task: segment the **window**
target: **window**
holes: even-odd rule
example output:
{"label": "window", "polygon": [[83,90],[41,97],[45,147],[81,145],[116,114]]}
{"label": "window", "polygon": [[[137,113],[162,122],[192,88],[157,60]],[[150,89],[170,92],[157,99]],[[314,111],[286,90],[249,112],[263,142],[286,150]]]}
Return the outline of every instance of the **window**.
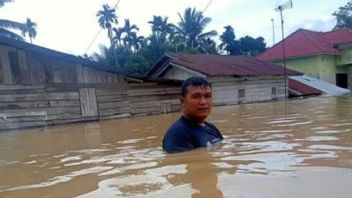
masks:
{"label": "window", "polygon": [[245,89],[239,89],[238,92],[239,98],[245,98]]}
{"label": "window", "polygon": [[276,87],[272,87],[272,96],[276,96],[277,92]]}

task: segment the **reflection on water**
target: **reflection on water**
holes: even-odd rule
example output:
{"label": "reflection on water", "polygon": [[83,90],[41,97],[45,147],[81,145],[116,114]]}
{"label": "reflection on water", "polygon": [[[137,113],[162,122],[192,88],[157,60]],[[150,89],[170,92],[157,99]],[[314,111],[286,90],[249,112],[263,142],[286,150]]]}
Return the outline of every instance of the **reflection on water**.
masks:
{"label": "reflection on water", "polygon": [[335,98],[316,98],[268,103],[250,104],[214,108],[210,119],[223,133],[225,139],[220,147],[199,149],[190,152],[168,155],[163,152],[160,145],[164,132],[172,122],[178,118],[179,113],[163,115],[50,127],[41,129],[32,129],[0,133],[0,197],[346,197],[350,197],[352,190],[349,186],[352,182],[352,95]]}

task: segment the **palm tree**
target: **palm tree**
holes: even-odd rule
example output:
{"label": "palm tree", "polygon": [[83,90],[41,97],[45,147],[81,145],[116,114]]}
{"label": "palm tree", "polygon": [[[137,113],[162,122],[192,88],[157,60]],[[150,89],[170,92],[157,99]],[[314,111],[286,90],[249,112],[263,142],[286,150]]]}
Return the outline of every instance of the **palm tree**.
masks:
{"label": "palm tree", "polygon": [[194,8],[187,8],[184,12],[183,17],[179,12],[178,14],[180,18],[180,22],[178,23],[177,30],[184,38],[188,47],[194,48],[198,47],[200,42],[205,41],[206,39],[217,35],[217,32],[214,30],[207,32],[203,32],[206,26],[210,23],[211,19],[211,18],[207,17],[204,17],[202,12],[198,11]]}
{"label": "palm tree", "polygon": [[108,37],[110,40],[111,47],[113,47],[112,28],[112,24],[117,24],[117,17],[115,9],[110,7],[107,3],[102,6],[102,10],[99,10],[96,15],[98,18],[99,25],[104,29],[107,29],[108,31]]}
{"label": "palm tree", "polygon": [[125,23],[123,27],[121,28],[125,31],[124,32],[128,34],[134,30],[139,31],[139,28],[135,25],[133,24],[132,26],[129,19],[125,19]]}
{"label": "palm tree", "polygon": [[202,53],[213,54],[218,54],[218,49],[217,51],[216,43],[213,39],[209,38],[207,38],[203,40],[202,39],[199,45],[199,49]]}
{"label": "palm tree", "polygon": [[132,40],[138,37],[134,31],[138,31],[140,29],[135,25],[131,25],[129,19],[125,19],[125,23],[123,27],[121,28],[124,33],[125,33],[125,37],[123,38],[124,42],[125,45],[127,49],[131,49],[133,44]]}
{"label": "palm tree", "polygon": [[113,35],[113,40],[114,44],[117,44],[117,46],[121,46],[121,42],[122,38],[123,30],[122,28],[113,28],[114,36]]}
{"label": "palm tree", "polygon": [[133,51],[137,52],[142,46],[144,42],[144,37],[142,36],[137,36],[137,33],[136,32],[132,32],[130,35],[130,39],[129,41],[131,48],[132,46],[132,51]]}
{"label": "palm tree", "polygon": [[151,24],[152,24],[152,33],[156,35],[158,38],[162,39],[166,39],[167,34],[171,34],[173,31],[174,24],[168,23],[168,17],[164,17],[164,18],[160,16],[155,16],[154,14],[153,19],[154,20],[147,22]]}
{"label": "palm tree", "polygon": [[[23,41],[24,39],[22,36],[11,31],[8,29],[17,30],[23,31],[25,29],[23,24],[13,21],[4,19],[0,19],[0,35],[3,36],[14,39]],[[0,0],[0,7],[2,7],[8,2],[12,2],[12,0]]]}
{"label": "palm tree", "polygon": [[30,39],[31,44],[32,43],[32,39],[34,39],[36,37],[37,33],[36,28],[37,24],[34,22],[32,22],[28,17],[27,19],[24,25],[25,25],[25,31],[22,31],[23,36],[26,36],[27,33]]}

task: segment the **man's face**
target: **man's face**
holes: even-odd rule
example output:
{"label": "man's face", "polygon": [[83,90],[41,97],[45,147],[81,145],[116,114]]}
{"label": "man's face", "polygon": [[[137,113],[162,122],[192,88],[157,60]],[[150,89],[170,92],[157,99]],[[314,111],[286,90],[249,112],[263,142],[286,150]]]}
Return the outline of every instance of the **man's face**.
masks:
{"label": "man's face", "polygon": [[187,93],[185,97],[181,97],[180,101],[183,106],[183,113],[186,118],[196,121],[198,124],[202,124],[209,114],[211,110],[213,102],[212,95],[212,91],[210,87],[209,86],[205,87],[197,86],[189,86],[187,89]]}

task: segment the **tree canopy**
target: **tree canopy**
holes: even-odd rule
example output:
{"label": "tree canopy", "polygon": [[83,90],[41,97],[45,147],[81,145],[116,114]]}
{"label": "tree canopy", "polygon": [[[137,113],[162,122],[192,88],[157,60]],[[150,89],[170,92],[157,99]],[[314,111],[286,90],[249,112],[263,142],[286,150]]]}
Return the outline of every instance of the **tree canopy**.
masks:
{"label": "tree canopy", "polygon": [[225,31],[220,35],[220,39],[222,43],[218,46],[221,50],[225,50],[228,55],[233,55],[240,54],[240,42],[235,40],[236,36],[235,35],[234,28],[233,30],[232,26],[229,25],[224,27],[225,29]]}
{"label": "tree canopy", "polygon": [[117,11],[113,8],[109,8],[111,7],[107,4],[105,4],[101,7],[103,8],[97,12],[96,16],[98,17],[98,21],[100,26],[108,31],[108,38],[110,39],[111,45],[113,45],[112,34],[112,25],[118,22],[116,12]]}
{"label": "tree canopy", "polygon": [[[19,34],[15,32],[16,30],[22,32],[22,33],[24,37],[27,33],[32,43],[32,39],[36,37],[37,33],[36,28],[36,23],[31,21],[28,17],[26,23],[22,23],[10,20],[4,19],[0,19],[0,35],[6,37],[18,40],[24,41],[26,39]],[[13,2],[13,0],[0,0],[0,7],[4,7],[5,3]]]}
{"label": "tree canopy", "polygon": [[200,45],[206,43],[207,39],[217,35],[217,31],[213,30],[206,32],[204,32],[204,30],[209,23],[211,22],[211,18],[209,17],[205,17],[201,11],[197,11],[195,8],[187,8],[182,15],[178,13],[180,20],[178,23],[178,26],[174,26],[176,27],[176,31],[181,35],[186,42],[187,47],[196,48],[202,46]]}
{"label": "tree canopy", "polygon": [[230,55],[238,55],[242,54],[254,56],[261,52],[265,49],[265,43],[263,37],[254,38],[247,36],[236,40],[234,29],[230,25],[225,26],[225,30],[220,36],[221,43],[219,46],[214,39],[217,34],[216,30],[204,31],[211,21],[211,18],[203,15],[203,12],[199,11],[194,8],[186,8],[183,13],[178,13],[179,21],[175,24],[168,22],[168,17],[164,16],[155,16],[149,21],[151,32],[146,38],[138,34],[139,28],[128,19],[124,19],[124,24],[119,26],[117,19],[116,10],[111,8],[105,3],[102,10],[98,11],[97,15],[99,25],[103,28],[108,29],[108,36],[111,42],[111,47],[100,46],[100,53],[94,53],[90,58],[106,65],[116,65],[123,72],[144,74],[147,69],[151,66],[166,52],[200,53],[217,54],[225,52]]}
{"label": "tree canopy", "polygon": [[28,18],[27,18],[25,23],[24,24],[24,30],[22,32],[23,36],[29,35],[28,36],[30,39],[30,41],[32,44],[32,40],[36,37],[37,33],[36,29],[37,25],[36,23],[32,21]]}
{"label": "tree canopy", "polygon": [[334,30],[344,28],[352,28],[352,1],[349,1],[345,6],[339,7],[338,11],[335,11],[332,15],[336,17],[337,23],[334,28]]}

